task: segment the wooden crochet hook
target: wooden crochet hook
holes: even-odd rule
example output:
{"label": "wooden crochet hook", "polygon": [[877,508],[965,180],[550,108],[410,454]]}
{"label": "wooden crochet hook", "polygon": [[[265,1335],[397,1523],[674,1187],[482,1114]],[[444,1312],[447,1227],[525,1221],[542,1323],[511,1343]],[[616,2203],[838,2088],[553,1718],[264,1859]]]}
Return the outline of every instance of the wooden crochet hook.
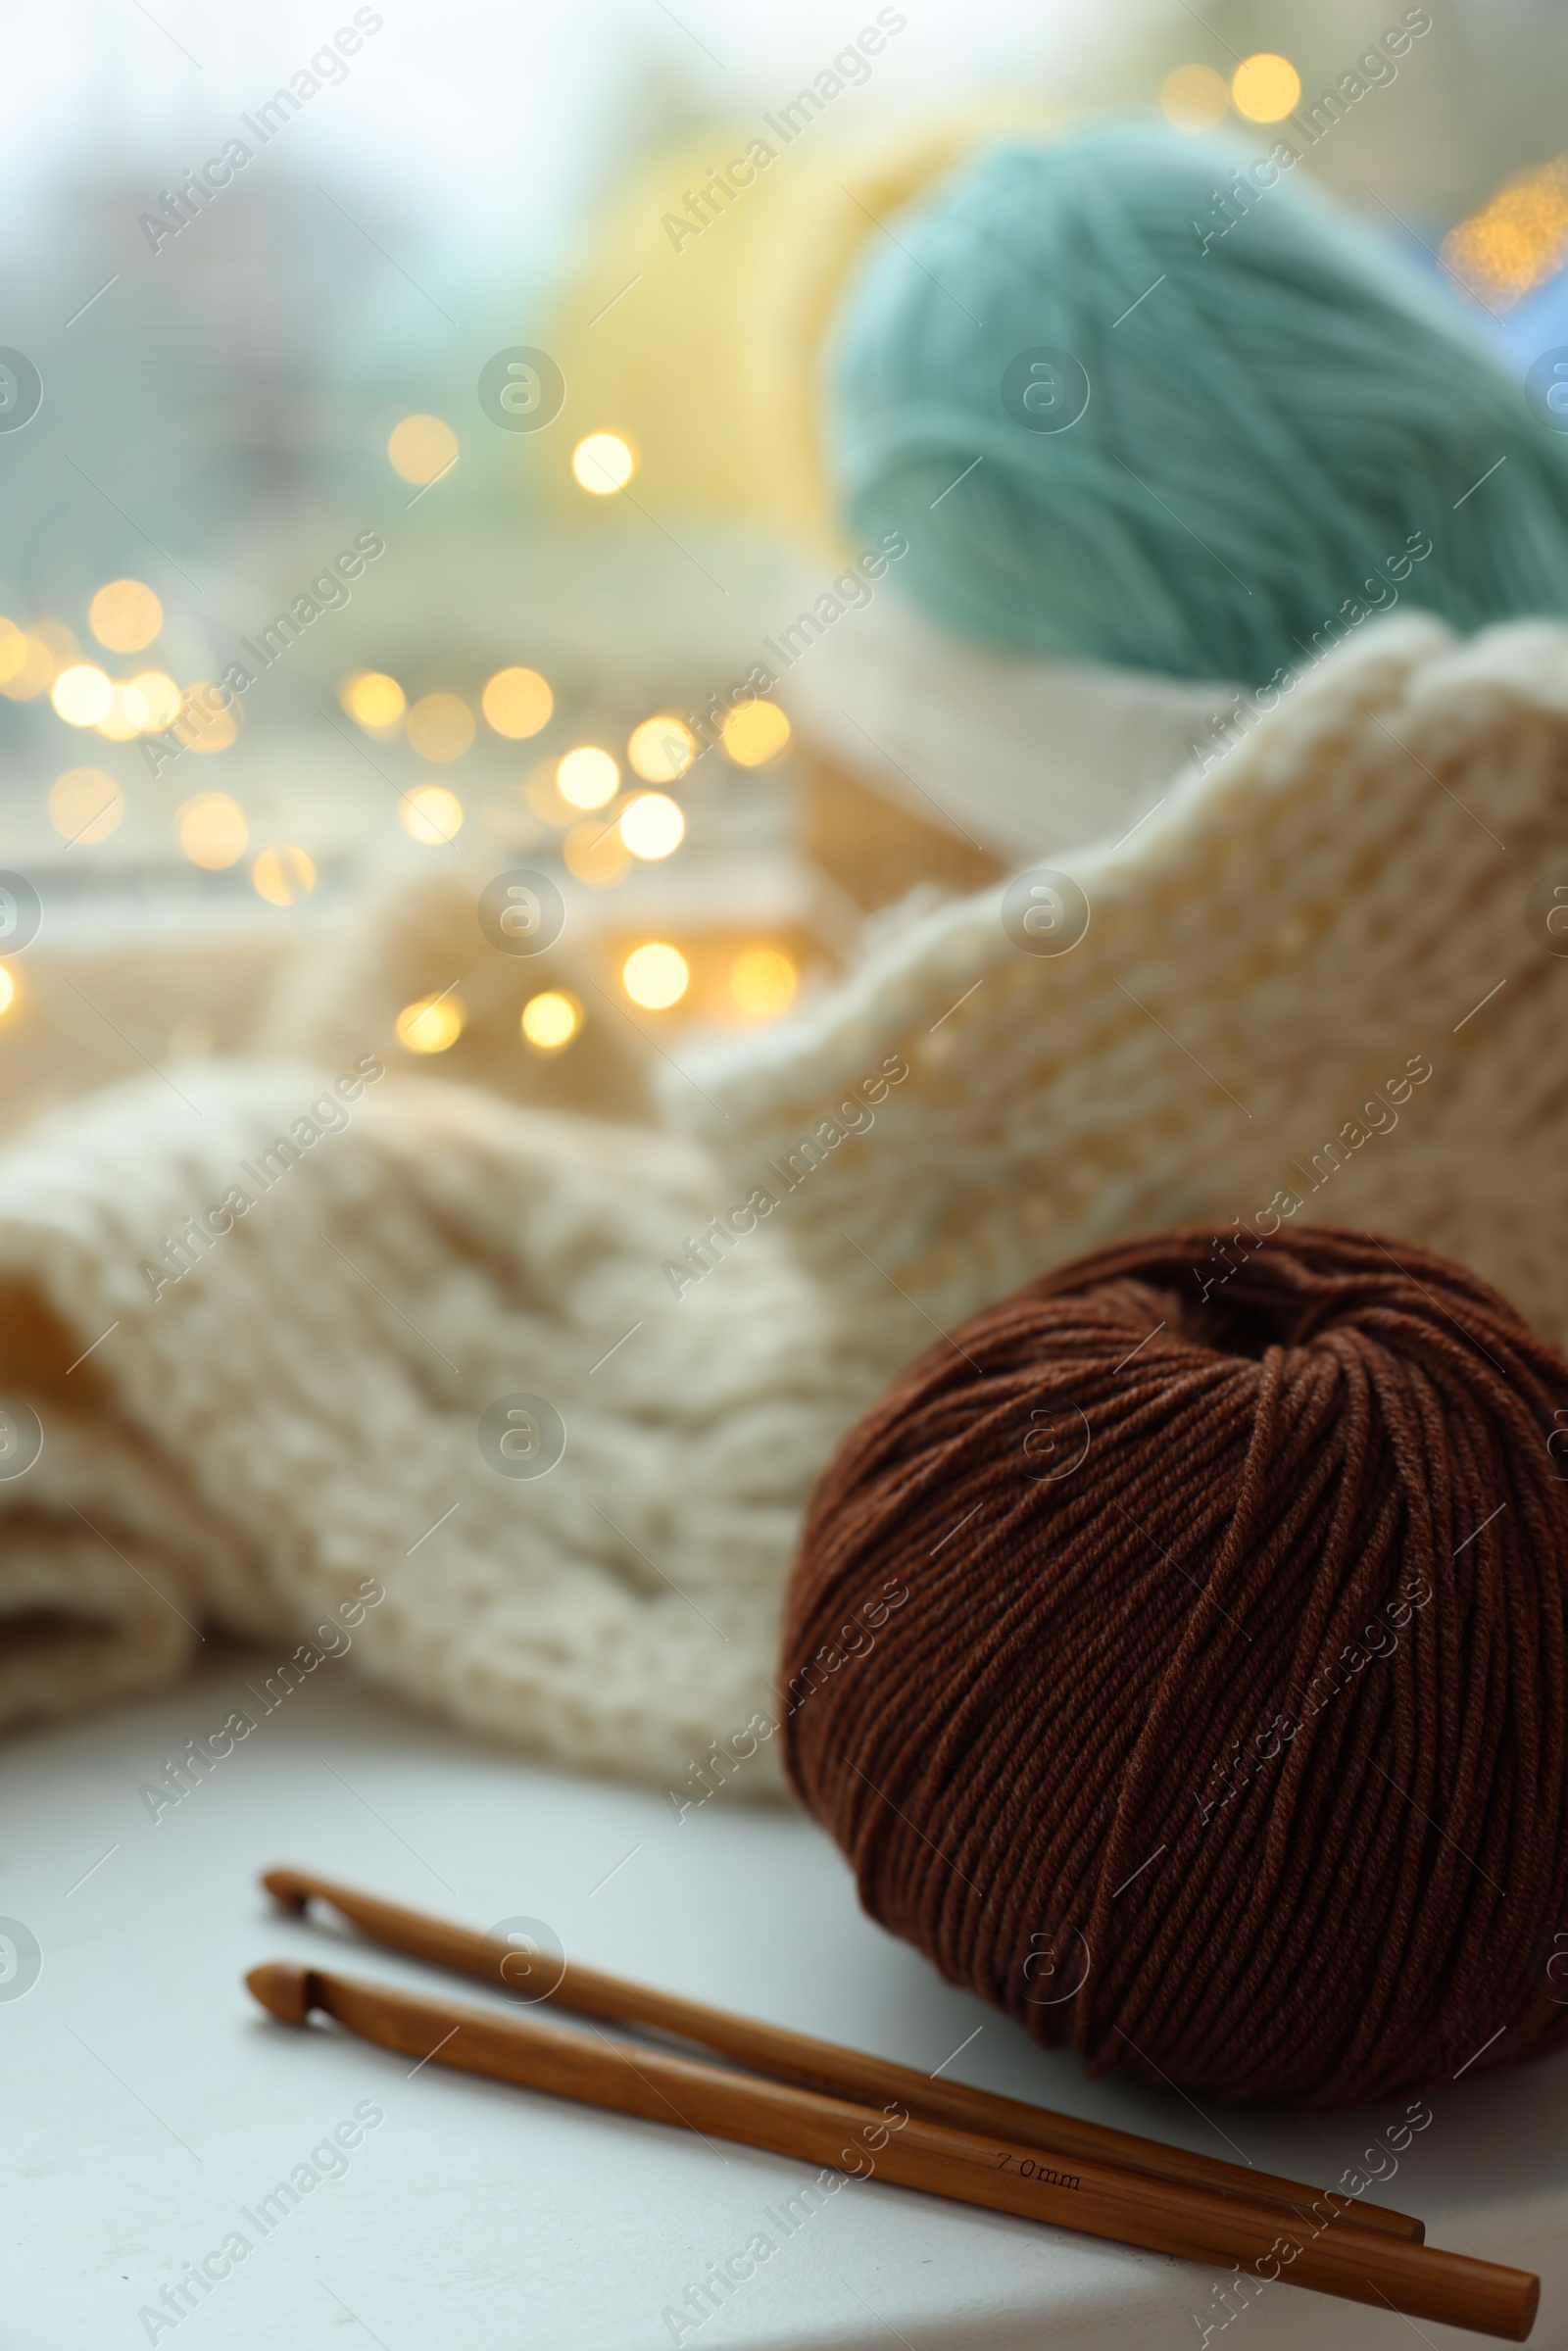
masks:
{"label": "wooden crochet hook", "polygon": [[[576,2013],[658,2030],[717,2052],[769,2077],[834,2097],[877,2106],[893,2099],[923,2119],[1081,2162],[1095,2163],[1300,2216],[1326,2199],[1350,2228],[1420,2243],[1426,2231],[1419,2219],[1302,2183],[930,2076],[901,2065],[609,1975],[574,1961],[550,1962],[555,1983],[535,1993]],[[514,1992],[527,1960],[514,1946],[290,1867],[267,1871],[262,1883],[281,1905],[302,1914],[311,1898],[326,1902],[374,1940]]]}
{"label": "wooden crochet hook", "polygon": [[1042,2163],[1030,2147],[903,2115],[896,2101],[880,2113],[858,2104],[534,2020],[525,2021],[291,1964],[271,1963],[254,1969],[246,1983],[261,2005],[285,2022],[302,2026],[318,2009],[361,2037],[409,2056],[779,2154],[1185,2259],[1250,2266],[1252,2274],[1517,2342],[1528,2337],[1539,2305],[1539,2279],[1530,2274],[1348,2227],[1327,2207],[1317,2225],[1255,2205],[1085,2162],[1068,2169]]}

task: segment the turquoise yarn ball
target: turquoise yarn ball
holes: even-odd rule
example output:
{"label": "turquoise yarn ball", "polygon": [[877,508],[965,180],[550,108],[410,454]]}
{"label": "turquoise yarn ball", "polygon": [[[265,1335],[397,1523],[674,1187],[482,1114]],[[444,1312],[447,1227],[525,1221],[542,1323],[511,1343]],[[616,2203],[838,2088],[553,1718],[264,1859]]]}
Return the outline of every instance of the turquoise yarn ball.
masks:
{"label": "turquoise yarn ball", "polygon": [[[899,581],[937,621],[997,649],[1254,685],[1322,653],[1358,612],[1398,603],[1437,612],[1463,633],[1508,616],[1568,614],[1568,443],[1532,416],[1525,397],[1454,313],[1298,172],[1216,204],[1258,152],[1136,125],[987,150],[879,237],[848,294],[828,354],[828,443],[851,526],[870,537],[896,528],[909,541]],[[1040,349],[1068,356],[1040,364],[1020,414],[1019,357]]]}

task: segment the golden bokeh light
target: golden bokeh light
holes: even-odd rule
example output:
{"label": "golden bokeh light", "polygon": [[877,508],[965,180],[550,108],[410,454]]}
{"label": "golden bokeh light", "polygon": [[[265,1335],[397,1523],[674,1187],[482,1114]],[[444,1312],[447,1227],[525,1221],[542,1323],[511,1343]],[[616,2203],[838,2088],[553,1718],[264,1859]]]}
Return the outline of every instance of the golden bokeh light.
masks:
{"label": "golden bokeh light", "polygon": [[623,810],[619,822],[620,837],[633,856],[648,862],[668,857],[679,844],[685,833],[685,815],[678,803],[663,793],[647,792],[632,796]]}
{"label": "golden bokeh light", "polygon": [[616,434],[602,431],[590,434],[577,444],[572,453],[571,469],[581,488],[595,495],[608,495],[623,488],[634,474],[636,462],[632,450],[625,440]]}
{"label": "golden bokeh light", "polygon": [[190,750],[202,756],[215,755],[230,747],[237,739],[239,728],[237,706],[230,694],[226,702],[220,698],[220,687],[212,680],[197,680],[185,690],[175,726],[178,739]]}
{"label": "golden bokeh light", "polygon": [[399,1044],[409,1053],[428,1054],[444,1052],[454,1045],[463,1032],[466,1021],[466,1008],[460,998],[450,992],[439,996],[423,998],[407,1005],[396,1017],[395,1031]]}
{"label": "golden bokeh light", "polygon": [[88,611],[89,625],[101,644],[113,652],[127,654],[141,651],[161,632],[164,616],[161,601],[150,587],[133,577],[110,581],[93,596]]}
{"label": "golden bokeh light", "polygon": [[249,840],[249,828],[241,808],[230,796],[216,791],[196,795],[181,806],[175,816],[180,848],[190,861],[206,869],[217,870],[233,865],[243,856]]}
{"label": "golden bokeh light", "polygon": [[627,995],[639,1005],[652,1009],[667,1008],[680,1001],[689,987],[690,973],[685,957],[673,946],[659,942],[650,942],[632,951],[623,963],[621,978]]}
{"label": "golden bokeh light", "polygon": [[418,757],[445,764],[463,756],[474,741],[475,723],[471,710],[459,696],[445,692],[436,692],[420,697],[409,710],[405,726],[409,743]]}
{"label": "golden bokeh light", "polygon": [[493,674],[483,689],[481,708],[486,721],[495,732],[511,740],[526,740],[541,731],[553,714],[554,699],[550,685],[537,671],[514,664]]}
{"label": "golden bokeh light", "polygon": [[95,725],[109,713],[114,702],[114,684],[102,669],[91,663],[74,663],[58,672],[51,688],[51,702],[58,715],[74,726],[82,727]]}
{"label": "golden bokeh light", "polygon": [[761,766],[778,757],[789,743],[791,730],[788,718],[778,705],[759,699],[729,711],[722,724],[722,741],[725,754],[736,764],[749,768]]}
{"label": "golden bokeh light", "polygon": [[461,830],[465,816],[464,804],[458,796],[446,788],[438,785],[419,786],[405,796],[399,809],[400,822],[410,838],[422,846],[441,847],[449,845]]}
{"label": "golden bokeh light", "polygon": [[607,823],[601,814],[573,825],[562,844],[563,860],[573,877],[591,887],[604,889],[616,886],[630,869],[630,857],[615,823]]}
{"label": "golden bokeh light", "polygon": [[188,748],[202,756],[215,755],[230,747],[237,738],[239,730],[236,714],[232,709],[202,711],[188,738]]}
{"label": "golden bokeh light", "polygon": [[154,669],[135,673],[123,687],[124,705],[128,713],[139,709],[141,729],[148,731],[163,731],[172,727],[179,714],[183,698],[174,680],[165,672]]}
{"label": "golden bokeh light", "polygon": [[1230,92],[1224,77],[1209,65],[1186,64],[1167,74],[1160,88],[1159,104],[1167,122],[1180,131],[1200,134],[1215,127],[1229,111]]}
{"label": "golden bokeh light", "polygon": [[1511,175],[1484,206],[1449,232],[1441,249],[1442,262],[1460,284],[1486,306],[1506,311],[1556,272],[1568,256],[1568,155]]}
{"label": "golden bokeh light", "polygon": [[581,1025],[581,1006],[576,999],[564,991],[552,990],[533,997],[523,1007],[520,1018],[521,1035],[530,1046],[541,1053],[555,1053],[569,1044]]}
{"label": "golden bokeh light", "polygon": [[316,866],[308,854],[296,845],[270,845],[257,856],[252,867],[252,884],[265,902],[277,906],[288,906],[297,904],[311,893],[316,883]]}
{"label": "golden bokeh light", "polygon": [[97,843],[111,835],[122,821],[124,806],[122,789],[107,772],[94,767],[78,767],[61,773],[51,785],[47,799],[47,812],[53,830],[70,845]]}
{"label": "golden bokeh light", "polygon": [[605,807],[613,799],[619,786],[619,768],[611,754],[595,746],[581,746],[567,753],[557,765],[556,780],[561,796],[576,809],[593,809]]}
{"label": "golden bokeh light", "polygon": [[57,664],[50,648],[37,634],[28,632],[0,641],[0,692],[15,701],[30,700],[47,689],[56,672]]}
{"label": "golden bokeh light", "polygon": [[95,722],[96,731],[108,741],[125,742],[133,739],[144,730],[146,706],[142,697],[129,681],[117,681],[113,683],[110,707],[102,717]]}
{"label": "golden bokeh light", "polygon": [[797,966],[789,955],[774,947],[760,946],[744,951],[736,959],[730,975],[731,993],[738,1007],[751,1018],[764,1019],[776,1017],[792,1004],[798,988]]}
{"label": "golden bokeh light", "polygon": [[14,980],[8,967],[0,962],[0,1016],[4,1015],[10,1008],[15,999],[16,989]]}
{"label": "golden bokeh light", "polygon": [[632,733],[627,746],[627,759],[634,772],[647,783],[662,784],[677,781],[691,765],[697,749],[692,734],[680,719],[668,714],[661,714],[641,723]]}
{"label": "golden bokeh light", "polygon": [[523,799],[532,813],[546,823],[559,829],[564,829],[576,822],[579,813],[561,794],[557,778],[558,761],[546,760],[533,767],[523,787]]}
{"label": "golden bokeh light", "polygon": [[405,417],[391,430],[386,451],[393,468],[402,480],[420,487],[433,481],[453,464],[460,453],[456,433],[441,417],[427,414],[416,414]]}
{"label": "golden bokeh light", "polygon": [[26,636],[9,617],[0,616],[0,686],[19,672],[26,658]]}
{"label": "golden bokeh light", "polygon": [[1252,122],[1269,123],[1285,119],[1295,108],[1302,91],[1299,75],[1289,60],[1275,53],[1261,52],[1248,57],[1237,67],[1231,80],[1231,98],[1238,112]]}
{"label": "golden bokeh light", "polygon": [[62,622],[40,621],[33,624],[29,633],[47,650],[52,661],[51,677],[67,666],[83,661],[83,654],[73,630]]}
{"label": "golden bokeh light", "polygon": [[379,739],[387,739],[396,732],[405,714],[407,699],[403,689],[396,679],[385,673],[370,671],[353,671],[340,681],[338,695],[340,708],[365,730]]}

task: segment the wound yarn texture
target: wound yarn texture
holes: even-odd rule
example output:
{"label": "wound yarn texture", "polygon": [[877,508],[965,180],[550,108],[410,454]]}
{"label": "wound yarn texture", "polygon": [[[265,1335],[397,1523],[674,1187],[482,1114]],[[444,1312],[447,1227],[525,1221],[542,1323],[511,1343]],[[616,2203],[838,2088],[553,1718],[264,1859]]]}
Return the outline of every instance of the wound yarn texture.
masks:
{"label": "wound yarn texture", "polygon": [[[1568,1867],[1568,1365],[1491,1287],[1456,1264],[1401,1241],[1305,1226],[1279,1233],[1201,1298],[1216,1237],[1208,1226],[1123,1242],[1060,1270],[981,1313],[908,1368],[847,1439],[814,1494],[789,1595],[780,1681],[804,1696],[789,1719],[786,1762],[796,1789],[852,1859],[866,1910],[960,1983],[1102,2074],[1113,2067],[1218,2098],[1347,2106],[1537,2057],[1568,2045],[1568,1987],[1551,1971]],[[851,1638],[856,1605],[896,1573],[910,1596],[872,1638]]]}
{"label": "wound yarn texture", "polygon": [[[1568,454],[1464,319],[1372,232],[1292,172],[1263,190],[1234,191],[1255,149],[1131,124],[990,148],[898,217],[891,236],[874,239],[847,295],[826,364],[829,446],[845,511],[857,535],[903,530],[910,548],[897,580],[937,621],[993,647],[1257,687],[1396,593],[1467,633],[1498,619],[1568,612]],[[1046,353],[1047,427],[1088,403],[1064,429],[1032,429],[1005,401],[1004,376],[1030,353]],[[1407,547],[1430,541],[1433,554],[1411,574]]]}

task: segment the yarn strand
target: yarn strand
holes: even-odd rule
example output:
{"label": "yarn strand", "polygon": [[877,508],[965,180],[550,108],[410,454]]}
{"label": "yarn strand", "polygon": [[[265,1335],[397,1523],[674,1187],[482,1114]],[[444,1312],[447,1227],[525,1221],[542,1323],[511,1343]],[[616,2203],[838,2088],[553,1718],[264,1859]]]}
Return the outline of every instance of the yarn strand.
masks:
{"label": "yarn strand", "polygon": [[[1568,1884],[1568,1494],[1549,1446],[1568,1396],[1568,1364],[1475,1275],[1413,1246],[1310,1227],[1277,1235],[1203,1304],[1190,1269],[1212,1260],[1208,1229],[1124,1242],[1057,1272],[976,1317],[906,1371],[847,1441],[814,1494],[791,1591],[782,1670],[809,1690],[787,1721],[793,1784],[849,1853],[869,1912],[1051,2045],[1071,2045],[1093,2073],[1118,2066],[1217,2097],[1334,2106],[1390,2096],[1568,2046],[1568,2016],[1545,1973]],[[897,1576],[910,1596],[865,1646],[850,1646],[853,1610]]]}
{"label": "yarn strand", "polygon": [[[1466,320],[1375,234],[1296,173],[1268,191],[1228,230],[1210,201],[1246,151],[1133,122],[987,149],[900,217],[895,241],[877,240],[848,293],[830,359],[830,439],[848,518],[860,534],[902,531],[909,547],[899,584],[944,625],[997,649],[1256,687],[1310,661],[1321,634],[1398,601],[1441,614],[1464,634],[1501,618],[1568,612],[1568,456]],[[1004,391],[1008,369],[1033,353],[1066,354],[1089,381],[1087,407],[1062,429],[1031,429]]]}

